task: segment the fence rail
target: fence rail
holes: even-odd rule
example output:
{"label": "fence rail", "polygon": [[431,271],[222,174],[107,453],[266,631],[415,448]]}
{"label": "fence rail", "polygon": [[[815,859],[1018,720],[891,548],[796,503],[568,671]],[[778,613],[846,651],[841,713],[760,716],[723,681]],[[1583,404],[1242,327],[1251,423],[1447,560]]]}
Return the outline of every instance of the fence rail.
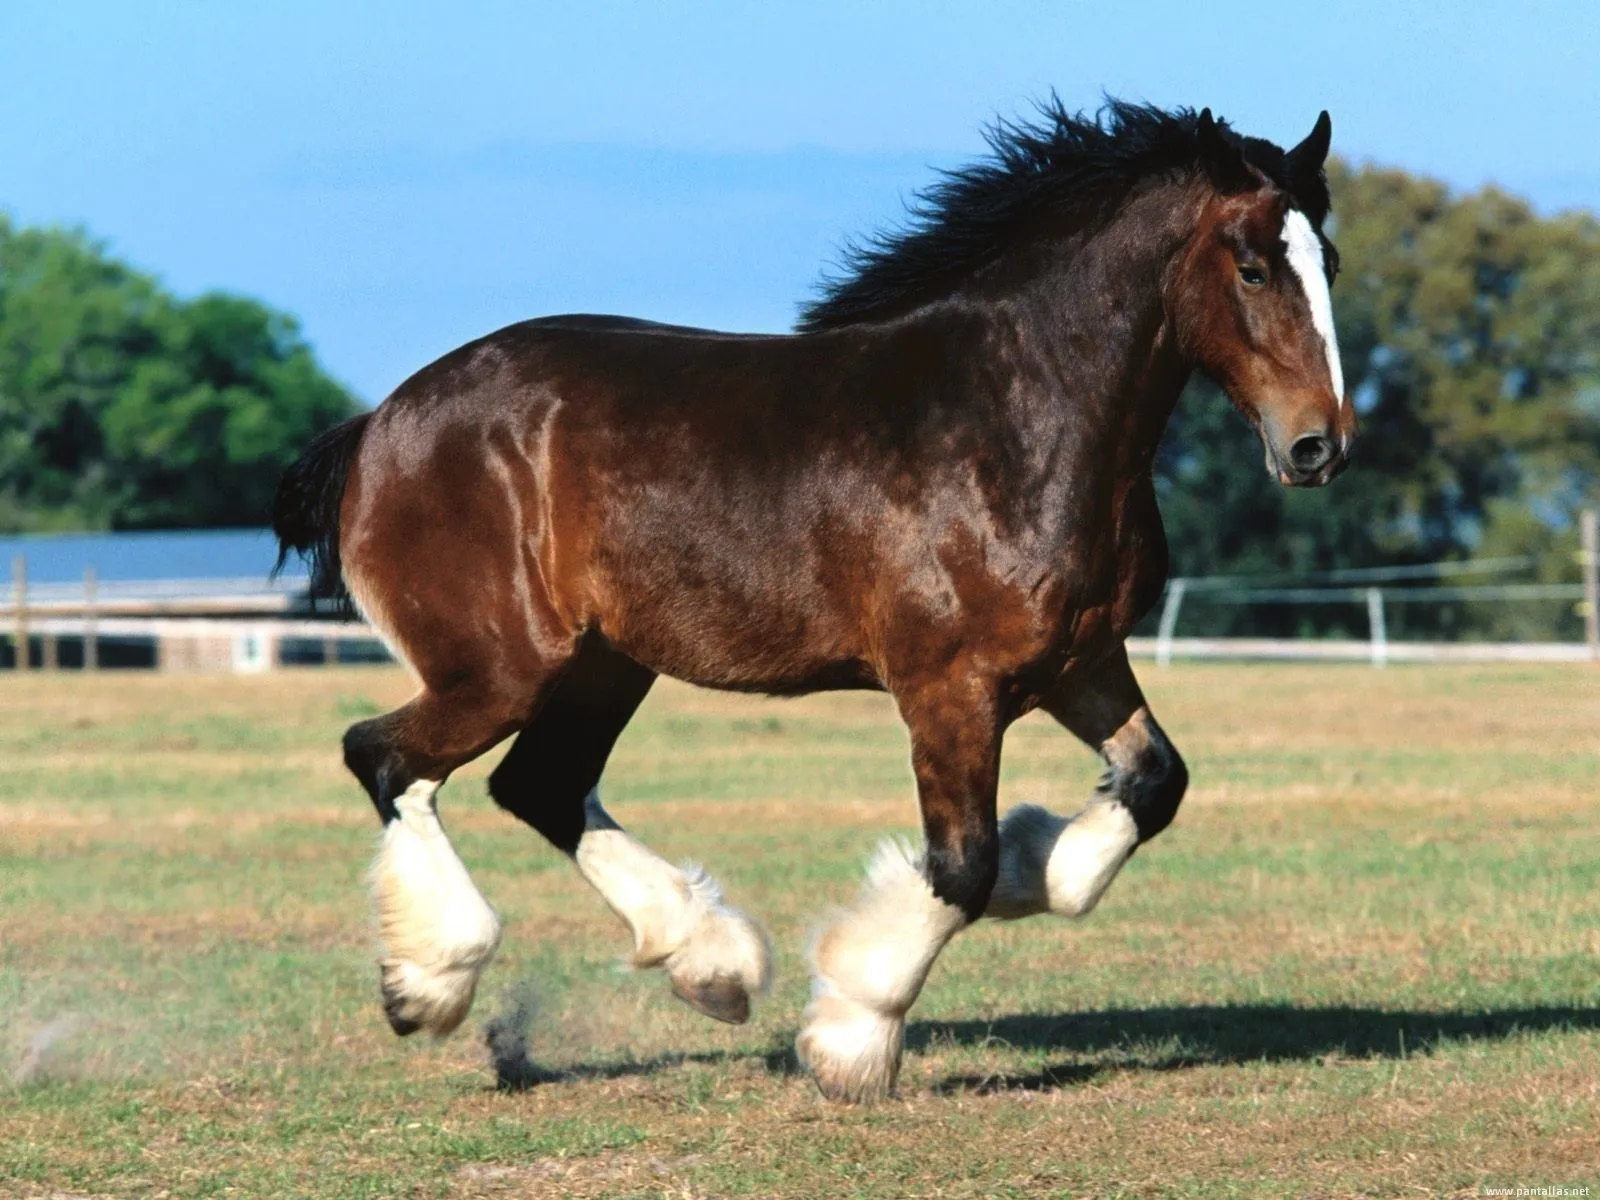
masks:
{"label": "fence rail", "polygon": [[[1600,518],[1592,508],[1580,513],[1580,583],[1415,584],[1411,581],[1527,570],[1538,565],[1535,559],[1524,557],[1329,571],[1305,578],[1317,586],[1282,585],[1280,580],[1233,577],[1179,577],[1168,581],[1155,639],[1130,640],[1164,667],[1176,656],[1365,659],[1378,669],[1394,661],[1600,661]],[[1586,635],[1583,643],[1395,643],[1388,639],[1386,607],[1393,604],[1437,603],[1456,601],[1503,602],[1568,601],[1583,615]],[[1324,639],[1178,638],[1178,622],[1187,597],[1223,605],[1364,605],[1370,634],[1365,641]]]}
{"label": "fence rail", "polygon": [[[1178,638],[1163,647],[1158,638],[1129,638],[1127,644],[1130,655],[1169,664],[1174,659],[1250,660],[1265,661],[1334,661],[1373,662],[1375,644],[1369,640],[1331,639]],[[1383,665],[1393,662],[1438,663],[1591,662],[1595,657],[1586,643],[1544,642],[1384,642]]]}
{"label": "fence rail", "polygon": [[41,583],[27,581],[25,565],[20,574],[13,563],[13,579],[0,587],[0,603],[13,607],[23,592],[29,607],[83,604],[111,600],[158,602],[225,598],[274,599],[286,602],[305,591],[308,579],[298,576],[282,576],[271,580],[261,577],[165,579],[159,580],[102,580],[89,570],[82,581]]}
{"label": "fence rail", "polygon": [[337,660],[336,645],[346,641],[378,640],[375,631],[359,623],[287,618],[308,583],[301,577],[100,581],[91,566],[80,583],[29,584],[26,560],[19,556],[13,562],[11,582],[0,590],[0,630],[9,635],[16,669],[30,670],[34,640],[40,645],[40,667],[50,671],[60,664],[60,639],[81,639],[83,669],[98,670],[103,640],[151,642],[156,664],[181,662],[256,672],[278,665],[279,648],[287,638],[321,641],[326,662]]}

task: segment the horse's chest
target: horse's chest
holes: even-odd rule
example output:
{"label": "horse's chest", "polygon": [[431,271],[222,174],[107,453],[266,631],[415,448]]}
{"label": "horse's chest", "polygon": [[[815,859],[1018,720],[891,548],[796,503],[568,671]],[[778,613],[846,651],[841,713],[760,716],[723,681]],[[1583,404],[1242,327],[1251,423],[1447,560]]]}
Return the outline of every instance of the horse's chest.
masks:
{"label": "horse's chest", "polygon": [[1074,655],[1109,648],[1125,639],[1160,597],[1167,574],[1167,545],[1152,490],[1140,488],[1115,509],[1110,528],[1087,543],[1074,577],[1066,580],[1068,596],[1064,616],[1070,627],[1068,638]]}

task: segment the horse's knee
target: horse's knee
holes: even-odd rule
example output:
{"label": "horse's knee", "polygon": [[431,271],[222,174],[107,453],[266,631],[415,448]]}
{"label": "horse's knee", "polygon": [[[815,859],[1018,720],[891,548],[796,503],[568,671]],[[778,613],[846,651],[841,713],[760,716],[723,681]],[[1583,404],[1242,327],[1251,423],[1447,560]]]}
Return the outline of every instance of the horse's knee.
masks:
{"label": "horse's knee", "polygon": [[1130,768],[1114,779],[1112,791],[1131,814],[1136,824],[1140,843],[1148,841],[1164,830],[1174,818],[1188,786],[1188,769],[1179,752],[1152,721],[1150,727],[1153,734]]}
{"label": "horse's knee", "polygon": [[957,846],[928,846],[925,871],[934,895],[943,902],[961,910],[969,922],[978,920],[987,907],[998,877],[1000,861],[998,833],[991,829],[978,836],[970,834]]}

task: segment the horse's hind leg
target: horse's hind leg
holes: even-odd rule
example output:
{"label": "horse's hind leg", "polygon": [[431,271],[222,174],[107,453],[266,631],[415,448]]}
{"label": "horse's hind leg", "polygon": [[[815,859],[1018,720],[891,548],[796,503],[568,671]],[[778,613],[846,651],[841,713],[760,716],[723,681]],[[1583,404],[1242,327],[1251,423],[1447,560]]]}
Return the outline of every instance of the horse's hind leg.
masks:
{"label": "horse's hind leg", "polygon": [[748,1018],[751,995],[766,986],[770,955],[762,930],[749,918],[724,903],[718,885],[697,866],[676,867],[662,860],[613,821],[600,803],[596,787],[614,743],[653,683],[654,674],[591,636],[533,721],[523,730],[489,780],[495,801],[538,831],[572,859],[582,875],[630,927],[635,942],[633,965],[666,969],[675,995],[706,1015],[736,1024]]}
{"label": "horse's hind leg", "polygon": [[538,681],[512,690],[476,674],[446,691],[426,689],[397,711],[350,727],[344,739],[345,762],[367,789],[385,826],[370,876],[383,946],[380,973],[384,1007],[393,1030],[403,1036],[424,1028],[441,1037],[458,1027],[471,1006],[478,976],[499,945],[500,925],[447,838],[437,813],[436,793],[450,773],[517,729],[539,697]]}

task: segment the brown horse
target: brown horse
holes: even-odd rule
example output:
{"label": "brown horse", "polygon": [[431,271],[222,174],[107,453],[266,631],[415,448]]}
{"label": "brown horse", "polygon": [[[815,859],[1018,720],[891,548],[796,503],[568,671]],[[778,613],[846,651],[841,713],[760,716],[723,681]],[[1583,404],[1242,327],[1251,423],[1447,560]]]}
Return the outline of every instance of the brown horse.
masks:
{"label": "brown horse", "polygon": [[[828,1097],[863,1102],[889,1093],[899,1065],[904,1017],[945,942],[976,918],[1089,912],[1134,848],[1169,825],[1186,787],[1186,768],[1150,713],[1129,667],[1123,640],[1163,590],[1167,553],[1150,472],[1158,441],[1192,369],[1214,376],[1261,435],[1269,470],[1286,485],[1323,485],[1344,468],[1352,436],[1328,298],[1336,260],[1326,240],[1328,117],[1288,153],[1201,114],[1113,103],[1091,119],[1048,105],[1038,123],[997,127],[989,160],[943,177],[903,232],[862,247],[792,336],[738,336],[609,317],[566,316],[517,324],[456,350],[414,375],[378,408],[323,435],[283,480],[274,514],[281,546],[307,554],[321,590],[343,586],[421,685],[410,703],[346,732],[345,761],[369,792],[385,828],[373,876],[383,944],[382,995],[394,1030],[448,1032],[462,1021],[501,931],[438,823],[435,793],[453,770],[516,734],[489,787],[496,801],[559,846],[632,929],[637,965],[666,967],[677,995],[714,1018],[740,1022],[769,975],[766,939],[698,868],[673,868],[620,829],[595,790],[612,746],[659,673],[708,687],[787,695],[854,687],[888,691],[909,730],[926,847],[879,853],[857,905],[821,936],[799,1053]],[[1096,796],[1070,820],[1026,806],[997,821],[997,775],[1007,725],[1039,707],[1104,756],[1110,770]]]}

